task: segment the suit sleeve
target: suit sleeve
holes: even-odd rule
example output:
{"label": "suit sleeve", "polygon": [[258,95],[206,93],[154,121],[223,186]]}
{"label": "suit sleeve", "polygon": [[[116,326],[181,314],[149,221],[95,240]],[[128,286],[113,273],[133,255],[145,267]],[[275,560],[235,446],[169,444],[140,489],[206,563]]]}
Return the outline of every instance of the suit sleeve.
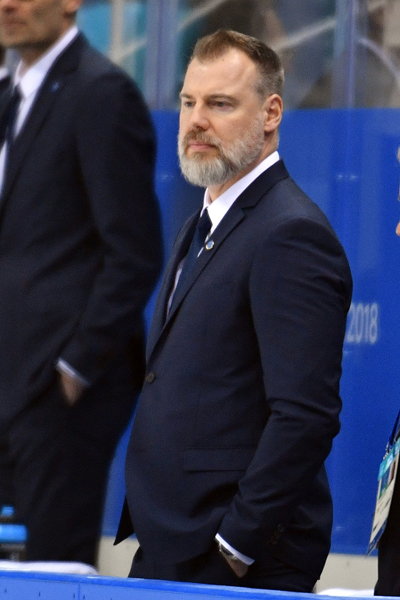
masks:
{"label": "suit sleeve", "polygon": [[94,281],[86,308],[81,315],[74,332],[61,354],[63,359],[90,382],[94,381],[117,354],[126,347],[129,339],[138,328],[143,310],[158,277],[161,264],[161,241],[159,212],[153,184],[155,155],[155,144],[153,128],[146,108],[133,83],[121,73],[116,71],[100,77],[87,86],[81,100],[81,107],[76,126],[76,139],[80,172],[102,253],[102,265]]}
{"label": "suit sleeve", "polygon": [[269,544],[289,526],[298,505],[307,494],[331,449],[333,438],[340,430],[339,415],[342,406],[339,394],[343,338],[351,294],[351,275],[342,247],[328,227],[308,219],[295,219],[281,224],[268,238],[254,260],[250,278],[250,301],[263,371],[266,398],[271,412],[253,459],[219,528],[219,534],[235,548],[247,556],[257,559]]}

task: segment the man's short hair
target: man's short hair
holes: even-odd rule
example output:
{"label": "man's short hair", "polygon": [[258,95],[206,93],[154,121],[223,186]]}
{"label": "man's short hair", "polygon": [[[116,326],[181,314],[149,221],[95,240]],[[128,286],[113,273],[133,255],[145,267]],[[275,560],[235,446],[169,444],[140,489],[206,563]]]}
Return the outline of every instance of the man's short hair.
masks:
{"label": "man's short hair", "polygon": [[257,83],[256,91],[263,101],[268,96],[275,93],[282,96],[284,79],[284,73],[281,61],[278,55],[268,46],[256,38],[231,30],[220,29],[215,32],[199,39],[195,46],[191,57],[190,62],[195,58],[201,62],[214,60],[221,57],[231,49],[237,49],[245,53],[256,65],[260,74],[260,79]]}

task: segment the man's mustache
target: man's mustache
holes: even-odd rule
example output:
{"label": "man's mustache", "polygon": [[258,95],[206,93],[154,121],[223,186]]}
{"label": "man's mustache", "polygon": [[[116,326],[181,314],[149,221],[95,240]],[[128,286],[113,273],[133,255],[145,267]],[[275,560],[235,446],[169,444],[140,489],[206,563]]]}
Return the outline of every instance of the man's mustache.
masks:
{"label": "man's mustache", "polygon": [[185,150],[186,149],[190,141],[196,141],[210,145],[214,146],[220,150],[220,144],[219,140],[209,136],[202,132],[198,132],[192,131],[194,132],[189,132],[183,137],[182,144]]}

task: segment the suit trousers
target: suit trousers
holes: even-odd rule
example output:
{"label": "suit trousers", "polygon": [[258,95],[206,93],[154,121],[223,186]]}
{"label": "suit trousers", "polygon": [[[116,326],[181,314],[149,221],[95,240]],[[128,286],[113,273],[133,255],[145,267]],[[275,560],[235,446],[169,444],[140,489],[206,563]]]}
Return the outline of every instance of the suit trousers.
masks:
{"label": "suit trousers", "polygon": [[26,560],[78,561],[94,565],[96,561],[109,468],[119,439],[130,420],[138,390],[134,388],[129,379],[129,373],[125,368],[118,368],[84,393],[76,405],[71,407],[64,403],[59,383],[59,377],[56,373],[52,385],[9,423],[2,423],[0,429],[0,502],[15,505],[17,520],[26,526],[28,534]]}
{"label": "suit trousers", "polygon": [[218,546],[215,541],[209,551],[199,556],[184,562],[176,564],[158,564],[147,559],[141,547],[137,551],[134,557],[129,577],[136,578],[156,579],[172,581],[219,585],[298,592],[312,592],[315,584],[315,577],[281,561],[270,554],[266,563],[256,562],[251,565],[246,575],[242,578],[238,578],[218,550]]}

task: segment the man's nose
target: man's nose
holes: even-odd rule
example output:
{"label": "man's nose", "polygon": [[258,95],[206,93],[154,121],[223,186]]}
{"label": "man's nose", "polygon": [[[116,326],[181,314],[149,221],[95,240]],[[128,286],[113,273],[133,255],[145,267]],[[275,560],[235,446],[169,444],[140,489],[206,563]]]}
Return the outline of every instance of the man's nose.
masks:
{"label": "man's nose", "polygon": [[15,9],[16,7],[16,0],[0,0],[0,11],[5,12],[11,11]]}
{"label": "man's nose", "polygon": [[196,129],[200,129],[205,130],[209,128],[210,124],[208,116],[205,107],[198,105],[200,106],[195,106],[191,112],[190,119],[190,124],[191,128]]}

